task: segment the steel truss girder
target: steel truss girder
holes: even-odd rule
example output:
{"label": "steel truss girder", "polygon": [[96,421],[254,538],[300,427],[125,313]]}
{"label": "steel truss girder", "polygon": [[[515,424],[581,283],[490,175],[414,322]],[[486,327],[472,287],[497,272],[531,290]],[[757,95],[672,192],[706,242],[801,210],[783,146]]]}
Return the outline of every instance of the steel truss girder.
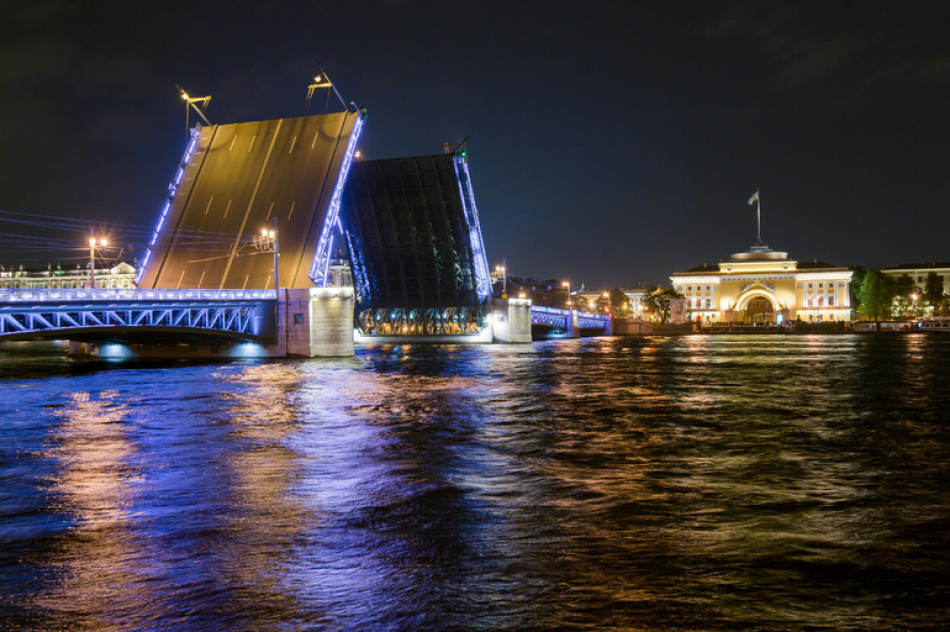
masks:
{"label": "steel truss girder", "polygon": [[117,327],[132,328],[138,327],[185,328],[259,337],[263,333],[257,330],[264,303],[238,302],[227,304],[126,305],[86,305],[82,306],[66,304],[56,305],[10,305],[0,306],[0,336],[84,329]]}

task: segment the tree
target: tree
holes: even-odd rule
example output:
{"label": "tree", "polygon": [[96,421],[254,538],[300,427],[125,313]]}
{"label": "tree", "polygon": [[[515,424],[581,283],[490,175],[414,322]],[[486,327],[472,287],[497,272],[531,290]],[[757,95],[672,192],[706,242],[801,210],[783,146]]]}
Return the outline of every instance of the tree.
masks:
{"label": "tree", "polygon": [[622,289],[617,288],[610,291],[610,302],[612,313],[617,316],[622,317],[627,317],[629,298]]}
{"label": "tree", "polygon": [[931,271],[926,278],[923,297],[932,308],[931,315],[936,315],[938,307],[942,301],[943,297],[943,283],[939,275],[935,272]]}
{"label": "tree", "polygon": [[879,269],[873,268],[864,275],[860,291],[860,301],[862,313],[870,320],[879,321],[890,317],[892,304],[896,291],[894,279],[885,275]]}
{"label": "tree", "polygon": [[861,311],[861,304],[862,286],[867,273],[867,271],[861,266],[856,266],[852,268],[852,277],[850,285],[850,292],[851,306],[854,311]]}
{"label": "tree", "polygon": [[652,286],[648,291],[644,298],[644,305],[650,312],[660,317],[661,324],[665,324],[670,317],[670,299],[684,299],[682,294],[671,288],[659,286]]}

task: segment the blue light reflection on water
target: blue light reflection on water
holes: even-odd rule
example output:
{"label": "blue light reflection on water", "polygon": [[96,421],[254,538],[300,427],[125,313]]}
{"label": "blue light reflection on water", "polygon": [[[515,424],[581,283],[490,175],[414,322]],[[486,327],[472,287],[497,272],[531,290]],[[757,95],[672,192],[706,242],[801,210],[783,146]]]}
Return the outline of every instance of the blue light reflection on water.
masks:
{"label": "blue light reflection on water", "polygon": [[325,629],[329,630],[554,629],[718,630],[723,629],[941,629],[950,617],[950,435],[947,425],[950,338],[915,336],[694,337],[649,340],[609,339],[508,346],[400,346],[363,348],[355,359],[146,366],[77,365],[49,353],[0,346],[0,629]]}

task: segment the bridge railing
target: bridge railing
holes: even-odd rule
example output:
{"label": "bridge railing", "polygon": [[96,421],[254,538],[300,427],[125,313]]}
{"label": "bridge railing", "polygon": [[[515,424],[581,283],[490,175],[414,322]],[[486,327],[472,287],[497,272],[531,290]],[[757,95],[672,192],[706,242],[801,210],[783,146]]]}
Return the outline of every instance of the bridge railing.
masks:
{"label": "bridge railing", "polygon": [[224,290],[182,289],[98,289],[0,289],[0,303],[34,303],[108,301],[245,301],[276,300],[276,290],[240,290],[228,289]]}

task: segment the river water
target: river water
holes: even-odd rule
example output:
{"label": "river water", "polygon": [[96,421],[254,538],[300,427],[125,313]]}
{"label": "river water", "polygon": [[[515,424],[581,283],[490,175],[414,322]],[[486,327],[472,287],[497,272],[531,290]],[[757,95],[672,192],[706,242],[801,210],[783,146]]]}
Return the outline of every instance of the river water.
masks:
{"label": "river water", "polygon": [[76,363],[63,358],[57,346],[0,345],[0,630],[946,630],[950,618],[950,335],[865,335],[582,339],[524,345],[362,347],[351,359],[151,365]]}

